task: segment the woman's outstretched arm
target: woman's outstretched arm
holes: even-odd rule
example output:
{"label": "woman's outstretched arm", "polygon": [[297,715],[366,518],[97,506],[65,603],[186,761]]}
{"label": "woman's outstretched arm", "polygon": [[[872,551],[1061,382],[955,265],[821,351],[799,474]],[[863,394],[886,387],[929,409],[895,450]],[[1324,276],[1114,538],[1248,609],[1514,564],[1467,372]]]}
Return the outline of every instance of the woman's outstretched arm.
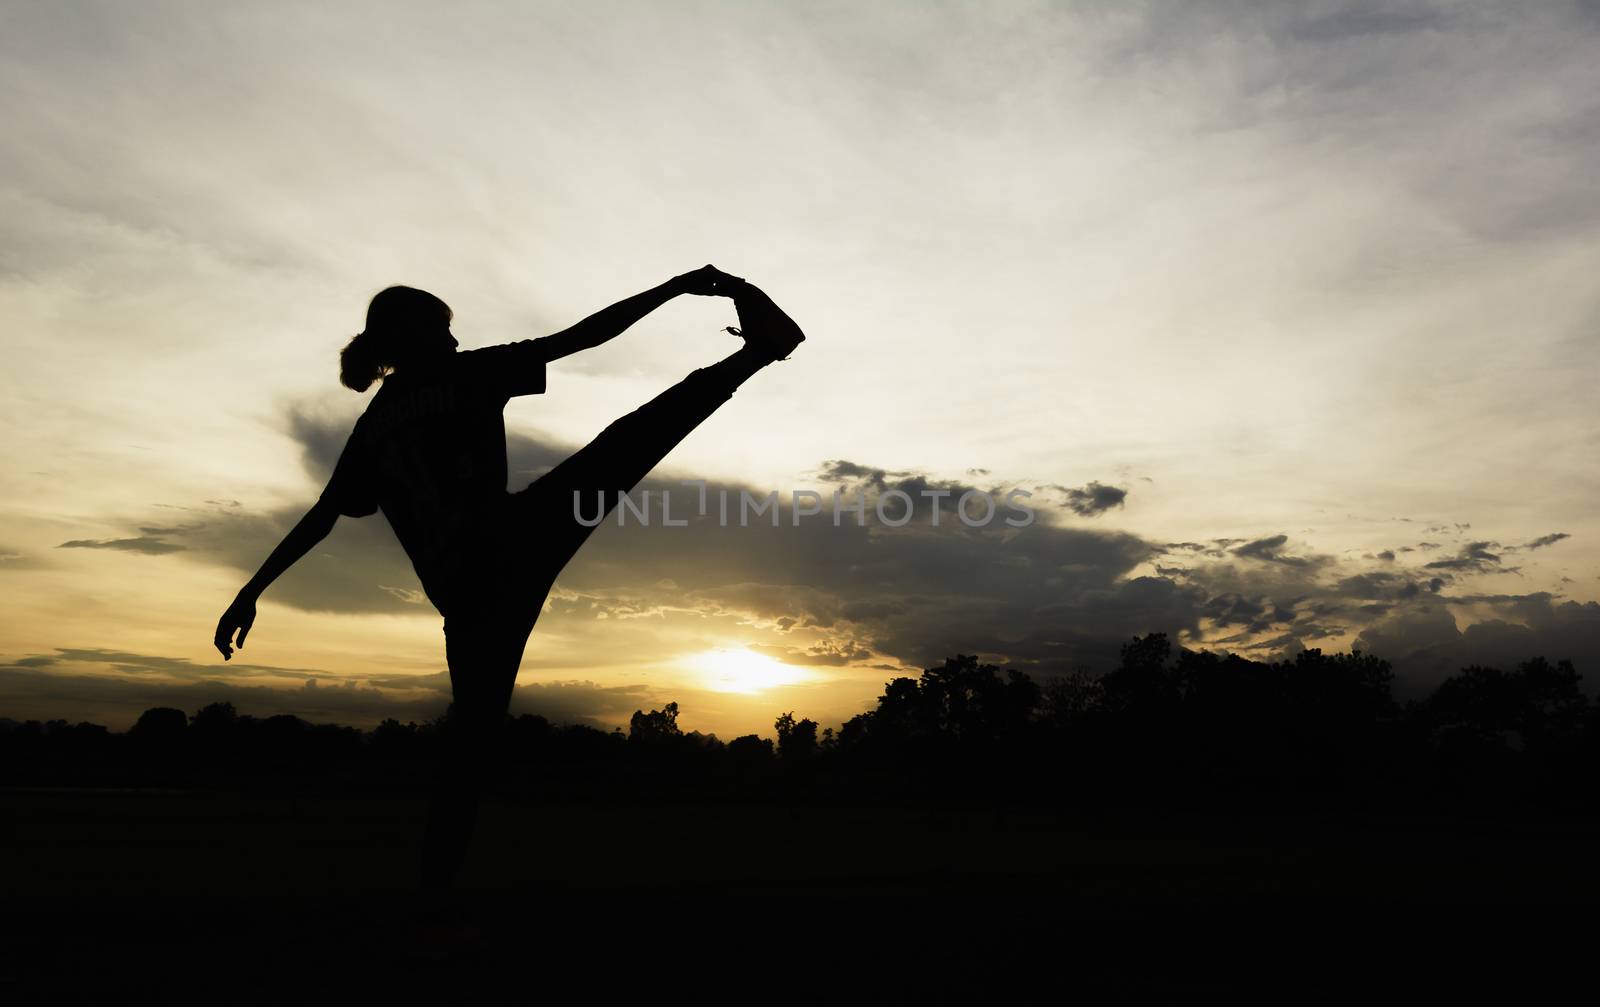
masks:
{"label": "woman's outstretched arm", "polygon": [[547,360],[554,360],[604,343],[617,336],[642,318],[674,297],[685,293],[727,297],[744,281],[709,265],[675,277],[661,284],[608,306],[566,329],[538,340]]}
{"label": "woman's outstretched arm", "polygon": [[271,553],[256,574],[240,591],[218,623],[214,644],[226,660],[231,658],[233,644],[241,648],[255,618],[255,603],[267,586],[328,535],[339,517],[339,511],[328,501],[319,499]]}

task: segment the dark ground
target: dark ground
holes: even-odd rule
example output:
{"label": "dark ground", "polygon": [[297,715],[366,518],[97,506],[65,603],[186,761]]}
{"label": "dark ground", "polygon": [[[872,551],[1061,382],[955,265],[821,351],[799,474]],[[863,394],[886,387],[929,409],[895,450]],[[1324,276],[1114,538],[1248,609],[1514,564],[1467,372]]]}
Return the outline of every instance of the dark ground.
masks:
{"label": "dark ground", "polygon": [[[968,999],[980,989],[1179,995],[1260,986],[1299,998],[1342,995],[1393,964],[1423,965],[1428,984],[1506,982],[1524,992],[1554,973],[1514,968],[1497,936],[1546,927],[1590,948],[1600,880],[1600,819],[1281,815],[1270,818],[1101,811],[1082,821],[1067,813],[758,805],[531,805],[502,799],[488,806],[462,883],[461,932],[447,952],[417,939],[417,902],[408,890],[423,804],[416,796],[17,789],[0,793],[7,931],[0,993],[175,992],[251,1002],[332,990],[461,993],[457,985],[509,981],[520,999],[683,994],[697,999],[876,1000]],[[1471,953],[1478,940],[1500,948],[1499,957]],[[1445,935],[1454,946],[1443,953],[1422,950]]]}

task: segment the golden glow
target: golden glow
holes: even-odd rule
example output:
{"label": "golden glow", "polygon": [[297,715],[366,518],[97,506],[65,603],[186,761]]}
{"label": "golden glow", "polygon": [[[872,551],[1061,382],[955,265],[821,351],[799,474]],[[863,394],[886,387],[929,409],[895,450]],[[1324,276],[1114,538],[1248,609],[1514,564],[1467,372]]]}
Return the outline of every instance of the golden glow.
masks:
{"label": "golden glow", "polygon": [[809,676],[807,672],[746,648],[721,648],[689,656],[683,663],[697,674],[703,687],[713,691],[751,694],[776,686],[795,684],[806,680]]}

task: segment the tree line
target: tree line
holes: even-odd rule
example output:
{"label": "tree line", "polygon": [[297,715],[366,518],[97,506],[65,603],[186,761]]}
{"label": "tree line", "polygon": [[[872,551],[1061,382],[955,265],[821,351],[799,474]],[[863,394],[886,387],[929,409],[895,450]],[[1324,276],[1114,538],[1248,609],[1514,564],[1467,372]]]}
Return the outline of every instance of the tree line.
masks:
{"label": "tree line", "polygon": [[[508,794],[547,799],[904,801],[1063,806],[1132,805],[1147,807],[1429,807],[1494,810],[1531,806],[1593,811],[1600,777],[1600,706],[1587,698],[1572,662],[1533,658],[1510,668],[1464,667],[1422,700],[1395,701],[1390,663],[1370,655],[1302,651],[1291,660],[1270,663],[1174,647],[1162,633],[1124,643],[1117,667],[1101,676],[1080,672],[1040,679],[958,654],[919,675],[889,680],[875,706],[832,730],[788,711],[775,718],[773,738],[747,734],[727,741],[678,726],[678,705],[634,713],[627,731],[555,724],[538,715],[510,716],[500,739],[495,786]],[[151,708],[125,733],[86,723],[0,721],[0,782],[10,785],[201,786],[406,790],[428,781],[450,713],[422,723],[387,720],[368,731],[285,716],[254,718],[216,702],[190,715],[173,708]]]}

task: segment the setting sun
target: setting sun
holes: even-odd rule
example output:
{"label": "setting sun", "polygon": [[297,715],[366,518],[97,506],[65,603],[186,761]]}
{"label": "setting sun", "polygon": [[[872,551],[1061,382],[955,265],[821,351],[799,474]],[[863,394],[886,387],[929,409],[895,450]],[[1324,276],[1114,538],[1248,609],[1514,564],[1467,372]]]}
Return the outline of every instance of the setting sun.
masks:
{"label": "setting sun", "polygon": [[718,692],[755,693],[770,687],[797,684],[809,677],[805,671],[746,648],[728,648],[708,651],[689,657],[684,663],[698,674],[705,688]]}

